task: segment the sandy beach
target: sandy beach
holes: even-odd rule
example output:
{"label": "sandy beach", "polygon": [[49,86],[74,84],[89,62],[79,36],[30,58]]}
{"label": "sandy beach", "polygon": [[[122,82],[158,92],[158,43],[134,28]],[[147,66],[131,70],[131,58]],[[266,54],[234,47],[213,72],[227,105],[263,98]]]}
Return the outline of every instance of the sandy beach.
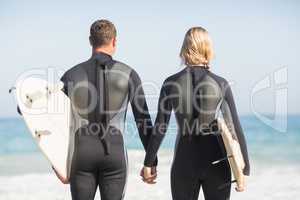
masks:
{"label": "sandy beach", "polygon": [[[0,168],[0,200],[34,200],[38,199],[51,200],[70,200],[71,198],[68,185],[62,185],[51,171],[46,160],[38,153],[31,155],[25,155],[16,157],[12,156],[4,157],[0,158],[1,167]],[[248,180],[248,184],[247,191],[243,193],[237,193],[232,189],[232,199],[236,199],[251,200],[255,199],[268,200],[293,200],[298,199],[300,192],[300,175],[299,166],[282,163],[274,165],[270,162],[259,162],[253,159],[252,166],[252,175]],[[129,150],[129,174],[127,187],[126,200],[146,200],[159,199],[166,200],[171,199],[169,176],[173,153],[169,150],[162,150],[159,155],[158,179],[156,185],[147,185],[142,182],[139,176],[139,172],[143,162],[144,152],[140,150]],[[95,199],[100,199],[98,191]],[[199,199],[204,199],[201,192]]]}

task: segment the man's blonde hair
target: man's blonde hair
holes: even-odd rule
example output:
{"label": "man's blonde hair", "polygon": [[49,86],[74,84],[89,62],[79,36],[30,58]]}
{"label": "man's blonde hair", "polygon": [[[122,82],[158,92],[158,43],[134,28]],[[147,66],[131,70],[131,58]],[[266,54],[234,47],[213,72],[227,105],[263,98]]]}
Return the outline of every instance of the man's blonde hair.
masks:
{"label": "man's blonde hair", "polygon": [[207,31],[204,28],[200,27],[193,27],[188,30],[185,36],[181,50],[180,55],[181,58],[184,64],[189,66],[194,65],[204,65],[208,67],[209,64],[213,57],[214,53],[213,54],[212,42]]}

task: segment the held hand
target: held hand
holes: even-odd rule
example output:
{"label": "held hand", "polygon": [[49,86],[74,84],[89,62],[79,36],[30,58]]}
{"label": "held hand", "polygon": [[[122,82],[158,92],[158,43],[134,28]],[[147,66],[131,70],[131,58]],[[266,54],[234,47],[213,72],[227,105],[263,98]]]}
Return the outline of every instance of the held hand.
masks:
{"label": "held hand", "polygon": [[243,185],[237,185],[235,189],[237,192],[241,192],[245,191],[245,186]]}
{"label": "held hand", "polygon": [[59,180],[64,184],[69,184],[69,179],[65,178],[64,178],[57,172],[53,166],[52,167],[52,168],[54,171]]}
{"label": "held hand", "polygon": [[150,184],[154,184],[156,183],[155,180],[157,177],[157,172],[156,167],[148,167],[144,166],[141,171],[140,173],[140,177],[141,176],[143,181],[146,183]]}
{"label": "held hand", "polygon": [[242,179],[239,183],[238,181],[235,189],[237,192],[244,192],[246,188],[245,184],[246,180],[245,181],[246,177],[243,178],[245,179]]}

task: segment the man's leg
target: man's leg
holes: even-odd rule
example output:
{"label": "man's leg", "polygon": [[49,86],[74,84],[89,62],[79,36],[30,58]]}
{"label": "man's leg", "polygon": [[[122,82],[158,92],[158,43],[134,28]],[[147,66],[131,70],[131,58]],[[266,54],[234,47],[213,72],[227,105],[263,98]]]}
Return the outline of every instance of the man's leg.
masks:
{"label": "man's leg", "polygon": [[101,199],[102,200],[123,200],[124,196],[125,196],[126,182],[126,177],[122,178],[116,179],[113,178],[111,179],[107,179],[103,181],[99,184]]}
{"label": "man's leg", "polygon": [[94,200],[95,192],[96,194],[97,184],[97,174],[95,173],[81,171],[77,171],[73,176],[71,179],[70,186],[71,188],[72,200]]}
{"label": "man's leg", "polygon": [[103,154],[101,148],[101,143],[99,140],[98,136],[91,136],[84,134],[80,135],[76,133],[75,138],[76,146],[73,159],[70,179],[70,183],[72,198],[72,200],[94,200],[94,198],[98,184],[98,173],[99,175],[98,167],[99,159],[103,158]]}
{"label": "man's leg", "polygon": [[104,161],[102,169],[100,169],[98,179],[99,186],[100,190],[101,200],[121,200],[124,198],[126,186],[127,176],[127,169],[128,171],[127,164],[128,160],[127,159],[127,153],[124,147],[123,137],[120,133],[116,135],[107,135],[106,138],[110,144],[110,151],[109,155],[106,155]]}

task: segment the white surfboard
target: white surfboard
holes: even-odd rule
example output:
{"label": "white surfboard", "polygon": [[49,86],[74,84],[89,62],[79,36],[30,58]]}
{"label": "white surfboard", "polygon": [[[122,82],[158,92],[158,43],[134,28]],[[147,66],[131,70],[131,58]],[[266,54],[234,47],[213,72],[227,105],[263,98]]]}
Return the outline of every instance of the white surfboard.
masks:
{"label": "white surfboard", "polygon": [[238,138],[234,138],[227,126],[225,122],[222,118],[217,118],[219,130],[220,130],[221,136],[225,147],[226,153],[228,155],[226,155],[230,165],[232,173],[238,188],[244,188],[245,184],[245,176],[243,173],[244,167],[245,169],[245,164],[241,150],[240,145],[237,139]]}
{"label": "white surfboard", "polygon": [[16,99],[24,120],[32,137],[45,157],[48,159],[59,175],[65,179],[69,178],[71,164],[70,159],[71,156],[70,147],[73,143],[72,133],[70,135],[70,100],[64,93],[62,90],[63,86],[63,82],[49,83],[45,80],[38,78],[33,78],[31,77],[26,79],[18,81],[16,84]]}

